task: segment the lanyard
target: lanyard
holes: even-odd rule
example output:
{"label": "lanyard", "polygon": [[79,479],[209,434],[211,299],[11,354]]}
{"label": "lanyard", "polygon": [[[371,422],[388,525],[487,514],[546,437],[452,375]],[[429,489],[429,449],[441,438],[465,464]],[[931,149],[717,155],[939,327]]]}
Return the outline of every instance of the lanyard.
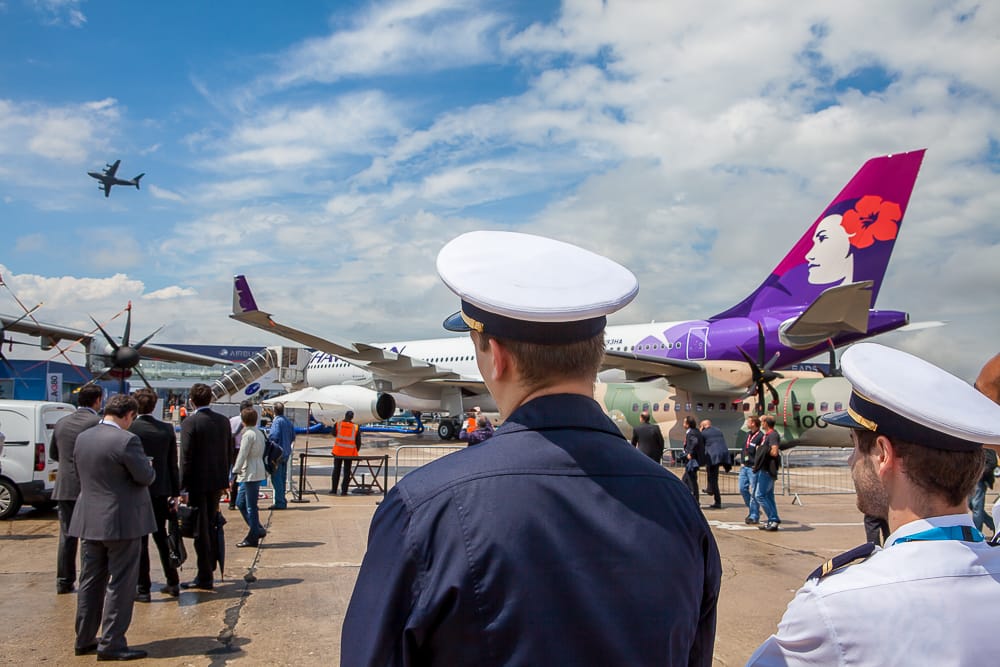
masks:
{"label": "lanyard", "polygon": [[931,541],[956,540],[970,542],[984,542],[984,537],[981,532],[973,527],[965,525],[958,526],[937,527],[907,536],[901,537],[894,541],[893,545],[907,542],[920,541]]}

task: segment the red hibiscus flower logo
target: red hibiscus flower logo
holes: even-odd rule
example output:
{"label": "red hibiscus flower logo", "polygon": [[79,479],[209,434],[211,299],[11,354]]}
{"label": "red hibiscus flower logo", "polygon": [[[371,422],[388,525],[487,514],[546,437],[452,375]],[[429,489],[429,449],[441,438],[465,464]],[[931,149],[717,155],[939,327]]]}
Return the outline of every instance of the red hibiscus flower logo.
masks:
{"label": "red hibiscus flower logo", "polygon": [[871,246],[875,240],[882,241],[892,240],[896,238],[899,222],[902,216],[901,208],[897,203],[884,201],[879,196],[870,195],[860,198],[854,208],[844,213],[842,221],[842,226],[849,235],[851,245],[857,248],[866,248]]}

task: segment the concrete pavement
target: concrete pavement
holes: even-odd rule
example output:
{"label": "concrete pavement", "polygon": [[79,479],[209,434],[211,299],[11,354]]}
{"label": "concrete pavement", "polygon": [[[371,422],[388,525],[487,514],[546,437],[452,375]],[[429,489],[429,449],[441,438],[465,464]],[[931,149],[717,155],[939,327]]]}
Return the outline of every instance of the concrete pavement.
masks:
{"label": "concrete pavement", "polygon": [[[178,600],[155,592],[164,581],[154,554],[152,568],[154,595],[151,603],[137,603],[128,638],[131,647],[146,649],[151,656],[138,664],[186,665],[259,664],[284,665],[337,665],[342,649],[339,630],[365,548],[369,521],[381,495],[329,496],[330,465],[310,466],[308,480],[318,494],[283,511],[263,511],[269,532],[258,549],[236,549],[246,527],[238,512],[226,509],[226,575],[213,592],[182,592]],[[745,509],[738,496],[723,496],[723,510],[705,510],[721,549],[724,573],[715,658],[715,665],[740,665],[775,628],[786,605],[807,574],[821,562],[864,541],[862,518],[851,495],[803,496],[803,507],[786,497],[777,498],[783,530],[772,534],[744,524]],[[0,642],[0,664],[84,664],[96,659],[72,655],[76,595],[55,595],[55,558],[58,527],[55,513],[24,510],[13,520],[0,522],[0,608],[6,626]],[[194,549],[188,540],[189,561],[182,573],[182,581],[194,577]],[[685,576],[671,563],[662,564],[670,576]],[[249,572],[257,581],[243,581]]]}

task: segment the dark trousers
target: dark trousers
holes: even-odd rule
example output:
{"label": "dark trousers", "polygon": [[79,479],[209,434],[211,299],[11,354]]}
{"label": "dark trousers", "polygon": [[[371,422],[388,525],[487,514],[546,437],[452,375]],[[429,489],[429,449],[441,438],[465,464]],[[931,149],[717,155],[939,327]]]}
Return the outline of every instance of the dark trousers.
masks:
{"label": "dark trousers", "polygon": [[721,505],[721,497],[719,485],[719,471],[722,464],[709,464],[707,468],[707,490],[714,498],[714,505]]}
{"label": "dark trousers", "polygon": [[331,490],[335,492],[341,475],[341,470],[343,466],[343,480],[341,486],[341,492],[346,495],[348,489],[353,461],[335,458],[333,468],[331,483]]}
{"label": "dark trousers", "polygon": [[236,509],[236,501],[239,489],[239,482],[236,481],[235,475],[233,475],[230,482],[229,491],[229,505],[228,505],[230,509]]}
{"label": "dark trousers", "polygon": [[867,541],[876,545],[881,546],[890,533],[888,524],[886,519],[881,518],[866,514],[864,517],[864,524]]}
{"label": "dark trousers", "polygon": [[[157,549],[167,585],[177,585],[179,581],[178,571],[170,564],[167,540],[167,524],[170,510],[167,496],[151,496],[157,531],[152,534],[153,540]],[[151,582],[150,576],[149,541],[149,535],[141,537],[141,550],[137,590],[146,593],[150,592]]]}
{"label": "dark trousers", "polygon": [[683,482],[697,502],[699,498],[698,481],[698,468],[686,469],[682,479]]}
{"label": "dark trousers", "polygon": [[70,588],[75,584],[77,573],[77,558],[79,539],[67,534],[76,502],[75,500],[58,500],[57,505],[59,528],[57,555],[57,586],[61,588]]}
{"label": "dark trousers", "polygon": [[126,632],[131,622],[138,573],[140,549],[140,538],[133,539],[100,541],[83,539],[81,548],[82,562],[77,600],[76,631],[76,647],[81,648],[93,644],[100,628],[101,632],[97,649],[102,652],[127,649]]}
{"label": "dark trousers", "polygon": [[195,580],[199,583],[205,585],[213,585],[217,550],[217,537],[215,531],[211,528],[219,511],[220,492],[216,491],[208,493],[189,493],[189,506],[197,507],[196,530],[194,541],[195,550],[197,557],[197,574]]}

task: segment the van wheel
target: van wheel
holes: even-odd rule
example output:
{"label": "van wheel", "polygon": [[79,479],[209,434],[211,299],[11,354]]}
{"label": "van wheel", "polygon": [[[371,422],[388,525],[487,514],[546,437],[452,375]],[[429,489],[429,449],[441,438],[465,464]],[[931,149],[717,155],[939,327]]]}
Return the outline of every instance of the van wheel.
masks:
{"label": "van wheel", "polygon": [[19,492],[15,484],[7,479],[0,479],[0,520],[7,519],[12,517],[17,514],[22,504],[22,500]]}

